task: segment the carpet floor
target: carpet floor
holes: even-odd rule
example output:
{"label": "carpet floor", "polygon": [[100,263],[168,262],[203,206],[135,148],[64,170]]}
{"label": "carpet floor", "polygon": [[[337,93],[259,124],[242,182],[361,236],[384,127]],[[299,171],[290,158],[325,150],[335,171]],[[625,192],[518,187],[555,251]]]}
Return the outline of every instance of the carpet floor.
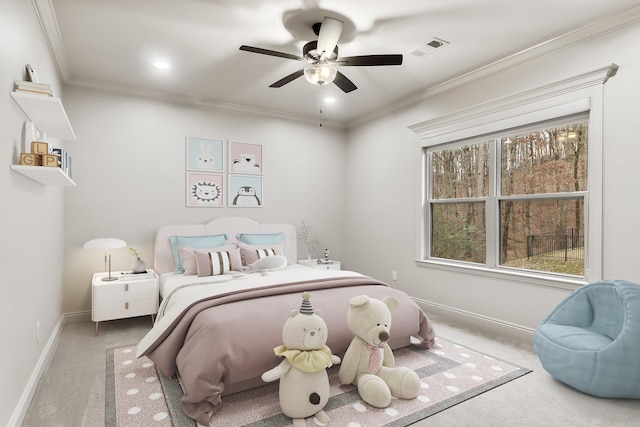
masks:
{"label": "carpet floor", "polygon": [[[422,381],[422,389],[418,397],[410,400],[394,399],[390,406],[384,409],[373,408],[361,400],[356,389],[350,385],[341,385],[337,377],[338,365],[328,370],[331,387],[331,397],[325,409],[334,425],[404,427],[412,424],[524,375],[531,371],[495,357],[484,354],[439,337],[436,348],[428,351],[412,346],[394,351],[396,365],[409,367],[417,372]],[[105,385],[105,427],[121,427],[143,425],[190,427],[197,425],[182,413],[179,403],[182,393],[178,380],[170,380],[157,371],[153,363],[146,357],[135,359],[135,345],[108,349]],[[210,426],[291,426],[291,419],[281,413],[278,400],[278,382],[258,388],[223,397],[223,403],[212,419]],[[308,426],[323,425],[313,417],[306,420]]]}

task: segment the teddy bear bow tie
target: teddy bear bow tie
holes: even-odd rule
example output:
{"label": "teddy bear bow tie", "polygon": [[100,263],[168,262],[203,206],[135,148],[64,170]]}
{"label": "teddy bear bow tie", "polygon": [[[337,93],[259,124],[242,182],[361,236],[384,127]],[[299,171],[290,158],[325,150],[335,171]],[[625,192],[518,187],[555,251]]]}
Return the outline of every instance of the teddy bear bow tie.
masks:
{"label": "teddy bear bow tie", "polygon": [[369,362],[369,373],[374,374],[378,372],[381,367],[383,363],[383,349],[382,345],[378,346],[368,344],[368,349],[370,353]]}

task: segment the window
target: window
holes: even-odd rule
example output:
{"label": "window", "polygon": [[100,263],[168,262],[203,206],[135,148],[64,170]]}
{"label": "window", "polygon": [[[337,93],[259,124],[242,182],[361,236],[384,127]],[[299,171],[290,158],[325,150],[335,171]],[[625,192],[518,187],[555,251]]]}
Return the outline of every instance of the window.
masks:
{"label": "window", "polygon": [[574,286],[602,279],[602,225],[603,85],[617,71],[617,65],[611,65],[525,92],[471,107],[409,126],[420,139],[423,168],[417,226],[418,240],[416,262],[419,266],[496,277],[509,277],[526,283],[570,289]]}
{"label": "window", "polygon": [[[588,116],[583,114],[509,130],[499,131],[492,135],[425,148],[428,173],[426,177],[428,211],[426,229],[431,237],[427,257],[482,264],[492,267],[504,267],[572,275],[583,277],[585,272],[585,201],[588,179]],[[492,246],[487,241],[496,242]]]}

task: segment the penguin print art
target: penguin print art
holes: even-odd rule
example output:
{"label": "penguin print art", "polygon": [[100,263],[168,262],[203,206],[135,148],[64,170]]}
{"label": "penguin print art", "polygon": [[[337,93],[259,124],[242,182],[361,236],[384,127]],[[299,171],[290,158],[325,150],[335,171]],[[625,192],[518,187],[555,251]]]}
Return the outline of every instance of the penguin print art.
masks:
{"label": "penguin print art", "polygon": [[243,186],[238,189],[237,194],[233,200],[232,204],[235,206],[260,206],[261,202],[256,193],[255,189],[250,186]]}

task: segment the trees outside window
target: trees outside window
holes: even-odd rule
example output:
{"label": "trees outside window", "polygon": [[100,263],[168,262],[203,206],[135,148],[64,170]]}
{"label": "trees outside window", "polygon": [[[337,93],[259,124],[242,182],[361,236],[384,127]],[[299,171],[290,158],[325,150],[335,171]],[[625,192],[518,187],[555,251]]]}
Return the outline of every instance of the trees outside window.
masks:
{"label": "trees outside window", "polygon": [[588,185],[588,115],[585,113],[494,133],[488,136],[453,142],[425,148],[427,165],[426,182],[427,215],[425,215],[429,258],[481,264],[491,268],[510,268],[579,276],[585,276],[585,216]]}

